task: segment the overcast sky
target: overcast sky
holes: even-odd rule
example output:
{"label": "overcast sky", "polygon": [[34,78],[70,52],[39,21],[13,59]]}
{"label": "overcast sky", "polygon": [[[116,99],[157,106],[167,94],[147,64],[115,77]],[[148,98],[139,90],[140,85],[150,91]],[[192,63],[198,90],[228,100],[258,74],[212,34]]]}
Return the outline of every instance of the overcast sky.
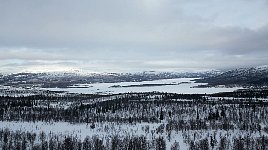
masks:
{"label": "overcast sky", "polygon": [[127,72],[151,70],[162,71],[190,71],[212,69],[219,69],[249,66],[255,66],[268,64],[268,0],[262,0],[0,0],[0,67],[2,72],[11,71],[60,71],[78,69],[94,72]]}

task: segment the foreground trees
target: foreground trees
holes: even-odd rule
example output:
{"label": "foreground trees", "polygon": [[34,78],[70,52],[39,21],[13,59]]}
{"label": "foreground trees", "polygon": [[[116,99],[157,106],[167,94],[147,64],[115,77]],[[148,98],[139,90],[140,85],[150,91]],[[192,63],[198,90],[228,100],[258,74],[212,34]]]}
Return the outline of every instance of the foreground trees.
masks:
{"label": "foreground trees", "polygon": [[[123,124],[127,126],[138,125],[143,123],[156,124],[155,129],[149,131],[150,126],[142,127],[143,134],[135,135],[128,134],[124,136],[115,134],[104,136],[98,136],[90,135],[83,139],[79,138],[75,135],[53,135],[49,134],[18,131],[11,131],[7,129],[0,129],[0,145],[1,149],[60,149],[68,150],[75,149],[82,149],[103,150],[110,149],[115,150],[119,149],[140,150],[154,149],[161,150],[170,149],[175,150],[188,148],[193,150],[208,149],[217,149],[221,150],[228,149],[268,149],[268,140],[267,136],[268,130],[268,112],[267,91],[259,92],[241,92],[213,94],[212,95],[200,94],[182,94],[151,92],[149,93],[129,93],[110,95],[87,95],[83,94],[55,95],[45,95],[23,96],[18,97],[0,96],[0,121],[43,122],[68,122],[74,124],[87,124],[91,130],[98,128],[97,124],[102,124],[103,128],[107,128],[107,133],[111,132],[112,128],[107,127],[109,123],[117,125]],[[177,135],[181,135],[178,140]]]}

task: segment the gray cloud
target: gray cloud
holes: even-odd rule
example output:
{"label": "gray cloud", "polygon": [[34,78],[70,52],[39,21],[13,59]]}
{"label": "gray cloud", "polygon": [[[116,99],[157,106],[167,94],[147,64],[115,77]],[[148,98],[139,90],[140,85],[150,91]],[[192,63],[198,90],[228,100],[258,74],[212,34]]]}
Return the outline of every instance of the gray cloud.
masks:
{"label": "gray cloud", "polygon": [[[268,32],[268,5],[266,0],[239,0],[235,1],[213,0],[198,1],[194,0],[161,0],[157,1],[151,0],[135,0],[131,1],[119,0],[110,1],[106,0],[81,0],[77,1],[69,0],[60,0],[56,1],[50,0],[30,0],[26,1],[10,0],[0,2],[0,64],[8,70],[7,64],[15,64],[20,63],[21,68],[37,66],[54,66],[61,67],[65,66],[90,70],[106,71],[143,70],[177,70],[219,68],[267,64]],[[27,62],[37,62],[27,66]]]}
{"label": "gray cloud", "polygon": [[232,53],[239,54],[249,54],[254,55],[258,54],[262,55],[267,53],[268,47],[268,25],[263,27],[256,30],[246,30],[241,34],[244,36],[239,36],[223,44],[222,47],[228,50]]}

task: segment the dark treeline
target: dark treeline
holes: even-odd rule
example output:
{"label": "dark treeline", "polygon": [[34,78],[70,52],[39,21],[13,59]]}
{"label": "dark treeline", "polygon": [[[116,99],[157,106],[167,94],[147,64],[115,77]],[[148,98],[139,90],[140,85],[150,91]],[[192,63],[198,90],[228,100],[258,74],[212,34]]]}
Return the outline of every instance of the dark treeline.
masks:
{"label": "dark treeline", "polygon": [[268,98],[268,90],[264,89],[252,89],[250,90],[240,90],[232,92],[228,92],[218,93],[212,94],[209,96],[218,97],[226,97],[243,98]]}
{"label": "dark treeline", "polygon": [[[24,97],[0,97],[0,120],[9,121],[61,121],[75,123],[113,122],[124,123],[147,122],[151,123],[160,122],[165,119],[171,124],[175,123],[180,124],[180,131],[186,128],[193,129],[194,125],[199,125],[198,128],[201,129],[211,128],[216,122],[221,121],[221,125],[214,128],[225,128],[225,124],[228,129],[237,128],[241,129],[245,128],[249,129],[254,128],[264,121],[268,119],[267,115],[268,111],[267,102],[254,101],[251,99],[246,99],[242,100],[238,99],[232,99],[226,100],[194,94],[151,93],[129,93],[127,94],[107,95],[103,96],[97,95],[90,95],[54,96],[40,95]],[[226,125],[231,123],[232,121],[232,125]]]}
{"label": "dark treeline", "polygon": [[[193,103],[193,100],[197,101],[201,101],[205,98],[199,95],[191,95],[164,93],[131,93],[126,94],[104,95],[94,95],[72,94],[63,96],[45,95],[23,96],[19,97],[1,96],[0,99],[0,120],[5,120],[12,121],[10,120],[23,121],[51,121],[84,122],[115,121],[120,122],[144,121],[148,122],[152,121],[155,122],[163,110],[155,110],[154,108],[174,103],[183,104]],[[136,116],[130,115],[123,117],[119,117],[115,115],[131,112],[134,115],[137,111],[142,112],[149,111],[153,112],[148,116]],[[183,100],[187,99],[187,101],[176,101],[180,99]],[[143,111],[139,111],[140,107]],[[102,119],[106,117],[106,120]]]}

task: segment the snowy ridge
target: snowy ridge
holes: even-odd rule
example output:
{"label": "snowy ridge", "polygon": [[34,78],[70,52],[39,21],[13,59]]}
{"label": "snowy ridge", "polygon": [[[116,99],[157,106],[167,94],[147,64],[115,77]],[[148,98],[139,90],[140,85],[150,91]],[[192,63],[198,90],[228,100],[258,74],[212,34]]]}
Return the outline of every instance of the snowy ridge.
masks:
{"label": "snowy ridge", "polygon": [[268,65],[264,65],[262,66],[253,67],[247,68],[241,68],[230,70],[220,74],[209,77],[202,79],[196,81],[204,83],[202,82],[208,83],[212,86],[219,85],[230,85],[254,86],[267,86],[268,84]]}

